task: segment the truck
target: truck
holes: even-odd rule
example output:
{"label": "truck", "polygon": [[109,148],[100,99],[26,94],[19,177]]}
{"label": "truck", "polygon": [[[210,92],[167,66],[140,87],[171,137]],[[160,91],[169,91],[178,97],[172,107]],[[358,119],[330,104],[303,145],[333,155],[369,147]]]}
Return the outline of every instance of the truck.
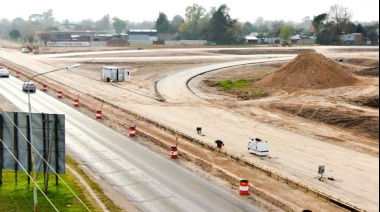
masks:
{"label": "truck", "polygon": [[265,156],[269,155],[269,146],[268,142],[259,138],[250,138],[248,144],[248,150],[249,152],[259,156]]}
{"label": "truck", "polygon": [[103,66],[101,70],[101,79],[107,82],[116,82],[129,81],[131,76],[129,71],[125,70],[121,67],[109,66]]}

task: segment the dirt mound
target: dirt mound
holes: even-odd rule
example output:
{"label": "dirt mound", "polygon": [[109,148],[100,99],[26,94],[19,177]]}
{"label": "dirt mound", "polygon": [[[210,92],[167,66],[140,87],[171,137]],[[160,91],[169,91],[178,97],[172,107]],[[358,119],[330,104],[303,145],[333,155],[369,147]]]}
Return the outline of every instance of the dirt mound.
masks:
{"label": "dirt mound", "polygon": [[256,83],[257,86],[264,87],[287,88],[296,88],[319,89],[341,87],[354,85],[358,80],[345,70],[343,69],[341,65],[326,57],[321,54],[309,52],[300,53],[295,59],[284,65],[280,69],[265,77]]}

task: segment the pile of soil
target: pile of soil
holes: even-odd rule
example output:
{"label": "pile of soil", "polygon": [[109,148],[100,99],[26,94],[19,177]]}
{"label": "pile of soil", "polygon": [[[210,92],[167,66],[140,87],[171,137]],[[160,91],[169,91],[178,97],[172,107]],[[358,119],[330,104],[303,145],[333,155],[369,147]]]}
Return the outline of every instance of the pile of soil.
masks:
{"label": "pile of soil", "polygon": [[285,64],[279,69],[256,83],[257,86],[263,87],[286,88],[322,89],[356,85],[358,79],[354,77],[339,64],[332,60],[327,58],[321,54],[310,52],[305,52],[299,54],[295,59]]}

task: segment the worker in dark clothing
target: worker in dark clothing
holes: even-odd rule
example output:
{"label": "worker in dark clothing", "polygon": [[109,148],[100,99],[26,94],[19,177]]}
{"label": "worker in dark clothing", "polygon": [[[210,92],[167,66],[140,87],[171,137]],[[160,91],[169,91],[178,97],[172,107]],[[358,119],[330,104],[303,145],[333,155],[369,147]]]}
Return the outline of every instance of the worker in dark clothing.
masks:
{"label": "worker in dark clothing", "polygon": [[224,145],[224,143],[220,140],[216,140],[215,143],[216,143],[218,148],[221,149]]}
{"label": "worker in dark clothing", "polygon": [[202,128],[201,127],[197,127],[196,130],[199,135],[201,135]]}

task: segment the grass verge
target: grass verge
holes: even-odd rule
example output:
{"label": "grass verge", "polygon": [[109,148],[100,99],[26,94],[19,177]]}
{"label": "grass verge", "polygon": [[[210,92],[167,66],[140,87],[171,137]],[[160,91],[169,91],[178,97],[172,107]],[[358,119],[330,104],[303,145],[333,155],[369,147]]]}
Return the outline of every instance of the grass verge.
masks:
{"label": "grass verge", "polygon": [[[61,175],[56,186],[55,175],[53,174],[49,174],[48,190],[45,197],[39,189],[37,192],[38,211],[73,211],[77,212],[86,211],[103,211],[91,196],[85,186],[79,183],[76,177],[71,172],[66,169],[66,173]],[[22,171],[17,171],[17,180],[15,171],[7,171],[3,170],[3,182],[0,186],[0,211],[34,211],[33,185],[32,181],[28,185],[28,177],[26,173]],[[100,187],[95,183],[80,169],[75,161],[68,157],[67,156],[66,163],[68,164],[77,172],[81,175],[94,191],[99,198],[106,206],[109,211],[122,211],[119,207],[112,202],[102,191]],[[37,173],[37,185],[44,191],[43,173]]]}

